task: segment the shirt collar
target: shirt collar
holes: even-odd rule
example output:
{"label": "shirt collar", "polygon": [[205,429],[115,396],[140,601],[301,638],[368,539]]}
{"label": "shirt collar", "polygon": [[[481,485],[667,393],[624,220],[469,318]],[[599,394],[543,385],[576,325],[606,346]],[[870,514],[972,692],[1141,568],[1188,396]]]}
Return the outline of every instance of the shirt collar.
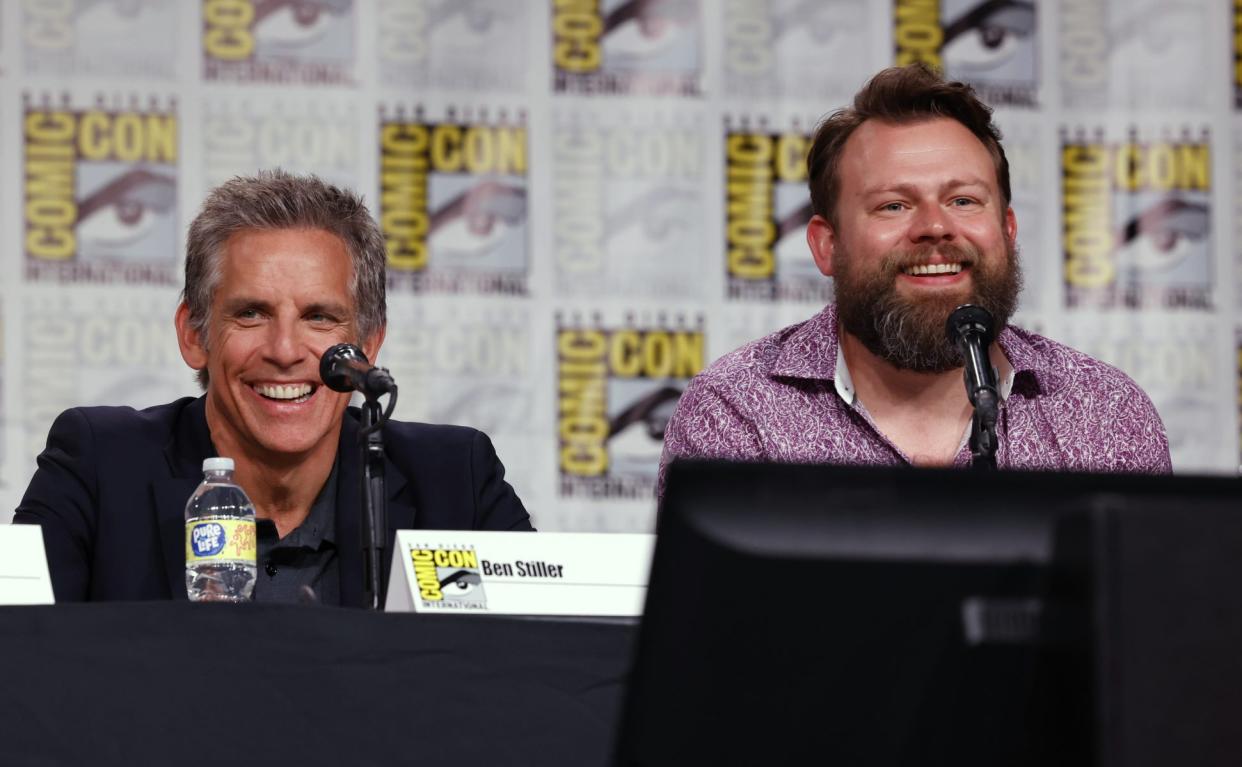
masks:
{"label": "shirt collar", "polygon": [[[838,343],[837,361],[834,382],[835,389],[843,401],[848,405],[853,406],[856,394],[843,353]],[[1015,368],[1006,359],[1005,370],[998,384],[998,392],[1002,402],[1007,399],[1012,389],[1015,378]]]}
{"label": "shirt collar", "polygon": [[[812,318],[797,326],[783,339],[771,371],[772,376],[826,381],[833,380],[835,389],[846,403],[853,404],[854,389],[840,349],[838,334],[839,327],[835,303],[831,303]],[[1026,393],[1028,382],[1033,383],[1036,389],[1045,393],[1055,391],[1063,385],[1063,375],[1046,361],[1032,344],[1033,335],[1008,325],[999,334],[998,343],[1011,368],[999,383],[1001,399],[1007,398],[1017,384],[1021,393]]]}
{"label": "shirt collar", "polygon": [[334,464],[327,480],[314,501],[306,518],[301,524],[280,542],[284,545],[305,547],[317,551],[323,543],[335,544],[335,504],[339,457]]}

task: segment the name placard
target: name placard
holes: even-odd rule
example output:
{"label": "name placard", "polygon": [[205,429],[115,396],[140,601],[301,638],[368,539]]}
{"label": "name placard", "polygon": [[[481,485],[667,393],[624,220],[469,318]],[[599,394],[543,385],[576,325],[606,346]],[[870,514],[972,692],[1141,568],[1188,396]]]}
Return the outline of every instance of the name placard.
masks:
{"label": "name placard", "polygon": [[654,535],[599,533],[532,533],[468,531],[410,530],[398,531],[385,610],[449,614],[480,613],[511,615],[599,616],[640,616],[644,605],[654,542]]}
{"label": "name placard", "polygon": [[20,524],[0,525],[0,605],[49,605],[55,603],[40,526]]}

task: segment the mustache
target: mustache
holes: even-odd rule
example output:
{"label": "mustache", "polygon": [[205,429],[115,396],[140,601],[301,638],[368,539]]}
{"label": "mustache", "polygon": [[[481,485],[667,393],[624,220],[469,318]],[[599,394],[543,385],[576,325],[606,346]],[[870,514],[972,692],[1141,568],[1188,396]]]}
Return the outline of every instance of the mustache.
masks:
{"label": "mustache", "polygon": [[890,251],[883,259],[882,268],[886,275],[893,276],[907,268],[930,263],[934,254],[939,254],[946,263],[962,264],[965,268],[972,266],[982,258],[978,248],[970,244],[942,243],[936,244],[926,243],[907,249]]}

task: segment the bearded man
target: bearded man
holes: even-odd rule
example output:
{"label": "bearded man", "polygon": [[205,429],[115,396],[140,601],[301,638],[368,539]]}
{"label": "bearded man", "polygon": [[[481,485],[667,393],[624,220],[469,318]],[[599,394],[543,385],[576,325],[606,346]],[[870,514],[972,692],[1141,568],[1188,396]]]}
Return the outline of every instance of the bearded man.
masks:
{"label": "bearded man", "polygon": [[857,94],[852,107],[838,111],[819,125],[807,160],[814,215],[807,228],[808,246],[821,273],[835,279],[836,302],[808,321],[781,330],[722,357],[689,384],[666,430],[660,487],[667,464],[677,456],[756,461],[969,466],[971,407],[963,382],[963,358],[946,337],[946,319],[955,307],[969,302],[988,309],[1001,329],[989,351],[1000,385],[997,466],[1003,468],[1160,473],[1172,469],[1164,427],[1148,396],[1123,372],[1058,343],[1009,325],[1021,285],[1007,161],[990,110],[965,83],[947,82],[918,64],[881,71]]}

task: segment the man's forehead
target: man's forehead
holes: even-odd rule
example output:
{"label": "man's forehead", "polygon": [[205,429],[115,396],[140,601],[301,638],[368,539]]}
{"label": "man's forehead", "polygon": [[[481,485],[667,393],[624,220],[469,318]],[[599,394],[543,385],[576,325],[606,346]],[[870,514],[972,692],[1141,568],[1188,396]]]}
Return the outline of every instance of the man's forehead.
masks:
{"label": "man's forehead", "polygon": [[867,187],[886,183],[891,179],[877,178],[875,172],[903,166],[945,168],[961,181],[977,181],[990,184],[997,182],[994,162],[984,143],[963,124],[951,118],[940,117],[900,123],[870,119],[858,127],[845,143],[842,152],[842,171],[857,176]]}
{"label": "man's forehead", "polygon": [[911,151],[923,146],[948,142],[959,142],[965,147],[977,147],[986,153],[987,149],[982,140],[963,123],[951,117],[934,116],[906,121],[893,121],[871,118],[860,124],[852,133],[843,147],[843,152],[848,154],[851,148],[870,147],[880,144],[891,151]]}
{"label": "man's forehead", "polygon": [[332,293],[341,293],[345,298],[351,297],[354,265],[344,241],[335,233],[315,228],[286,228],[282,229],[244,229],[233,233],[226,242],[217,264],[219,278],[215,286],[228,285],[232,293],[246,290],[247,286],[256,281],[268,283],[277,278],[286,278],[288,282],[268,286],[278,289],[314,286],[323,292],[327,300]]}

